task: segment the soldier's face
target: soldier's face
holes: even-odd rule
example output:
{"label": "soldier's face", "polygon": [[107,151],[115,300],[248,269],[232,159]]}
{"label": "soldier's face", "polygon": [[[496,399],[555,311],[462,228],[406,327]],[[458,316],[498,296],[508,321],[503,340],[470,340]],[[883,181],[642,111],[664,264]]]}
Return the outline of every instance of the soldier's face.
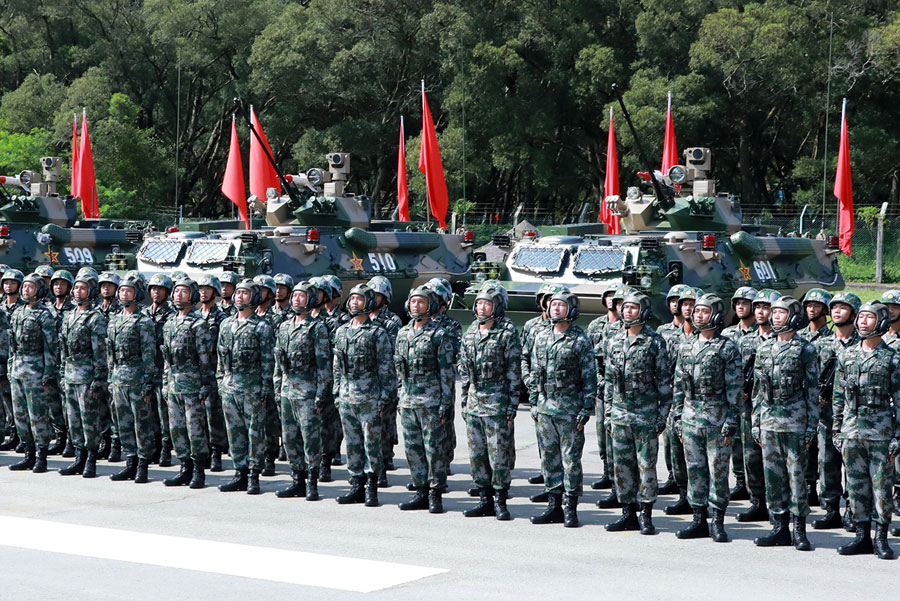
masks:
{"label": "soldier's face", "polygon": [[876,329],[877,320],[877,316],[873,313],[867,311],[859,314],[857,321],[857,327],[860,331],[871,332]]}
{"label": "soldier's face", "polygon": [[288,299],[290,294],[290,290],[288,286],[279,284],[280,285],[276,285],[276,299],[280,302]]}
{"label": "soldier's face", "polygon": [[428,311],[428,298],[421,296],[414,296],[409,299],[410,312],[414,314],[426,314]]}
{"label": "soldier's face", "polygon": [[853,310],[851,306],[843,303],[834,303],[830,310],[832,320],[837,324],[846,324],[851,319]]}
{"label": "soldier's face", "polygon": [[348,306],[351,310],[358,311],[365,309],[365,299],[362,295],[356,294],[352,294],[349,298],[348,302]]}
{"label": "soldier's face", "polygon": [[815,301],[810,301],[805,304],[805,309],[807,317],[810,321],[814,321],[825,315],[826,307],[823,303]]}
{"label": "soldier's face", "polygon": [[746,299],[739,299],[735,301],[734,307],[736,315],[739,319],[743,319],[747,317],[752,314],[752,306],[750,301]]}
{"label": "soldier's face", "polygon": [[552,300],[550,304],[549,313],[550,317],[562,318],[567,317],[569,308],[567,303],[563,300]]}
{"label": "soldier's face", "polygon": [[66,280],[58,279],[53,281],[53,291],[54,295],[59,296],[64,296],[68,294],[70,285]]}
{"label": "soldier's face", "polygon": [[231,299],[234,293],[235,289],[235,285],[231,283],[222,283],[222,294],[223,298],[227,299]]}
{"label": "soldier's face", "polygon": [[787,310],[782,308],[776,308],[771,310],[771,318],[773,325],[778,326],[783,326],[787,321],[789,314]]}
{"label": "soldier's face", "polygon": [[201,302],[205,303],[211,301],[215,294],[215,289],[211,286],[201,286],[199,289]]}
{"label": "soldier's face", "polygon": [[686,319],[690,318],[694,308],[695,301],[692,299],[686,299],[681,301],[681,315]]}
{"label": "soldier's face", "polygon": [[710,307],[706,306],[700,306],[694,308],[693,315],[693,324],[700,325],[708,323],[711,316],[712,311]]}
{"label": "soldier's face", "polygon": [[186,286],[176,286],[173,291],[173,298],[174,302],[181,303],[189,303],[191,294],[190,292],[190,288]]}
{"label": "soldier's face", "polygon": [[891,321],[893,322],[900,318],[900,305],[896,304],[887,304],[886,306],[888,307]]}
{"label": "soldier's face", "polygon": [[668,307],[671,314],[675,315],[679,315],[678,306],[678,299],[674,297],[668,300]]}
{"label": "soldier's face", "polygon": [[260,288],[261,293],[260,300],[261,303],[265,303],[272,295],[271,290],[267,288],[263,287]]}
{"label": "soldier's face", "polygon": [[19,282],[11,279],[3,280],[3,289],[6,294],[14,294],[18,292],[19,286]]}
{"label": "soldier's face", "polygon": [[22,287],[22,292],[24,297],[35,297],[37,289],[37,285],[33,282],[25,282]]}
{"label": "soldier's face", "polygon": [[490,317],[493,313],[493,309],[494,305],[492,301],[485,299],[480,299],[476,301],[476,314],[481,317]]}
{"label": "soldier's face", "polygon": [[604,303],[604,304],[608,310],[615,310],[613,296],[611,292],[603,297]]}
{"label": "soldier's face", "polygon": [[238,304],[245,305],[249,305],[252,295],[251,290],[245,288],[234,290],[234,302]]}
{"label": "soldier's face", "polygon": [[627,322],[631,321],[635,321],[639,318],[640,312],[640,305],[636,303],[624,303],[622,309],[622,315],[623,319]]}
{"label": "soldier's face", "polygon": [[152,286],[149,290],[150,296],[154,303],[161,303],[165,301],[168,294],[168,292],[164,287],[160,286]]}
{"label": "soldier's face", "polygon": [[116,285],[111,282],[104,282],[100,284],[100,291],[102,296],[108,298],[113,298],[116,294]]}
{"label": "soldier's face", "polygon": [[89,294],[89,287],[87,283],[81,282],[76,282],[74,286],[73,292],[73,296],[78,299],[88,298]]}
{"label": "soldier's face", "polygon": [[125,287],[120,287],[118,290],[118,296],[119,300],[124,301],[129,301],[134,300],[135,296],[135,289],[129,285]]}
{"label": "soldier's face", "polygon": [[297,291],[292,293],[291,299],[291,305],[298,308],[307,306],[308,298],[308,294],[304,291]]}
{"label": "soldier's face", "polygon": [[759,303],[754,306],[754,315],[757,323],[762,324],[768,323],[771,313],[771,308],[770,304],[766,303]]}

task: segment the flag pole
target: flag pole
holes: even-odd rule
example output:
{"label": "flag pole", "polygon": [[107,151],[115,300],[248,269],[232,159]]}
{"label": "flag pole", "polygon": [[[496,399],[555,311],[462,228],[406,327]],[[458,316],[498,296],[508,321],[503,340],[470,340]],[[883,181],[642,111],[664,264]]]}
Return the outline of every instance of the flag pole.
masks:
{"label": "flag pole", "polygon": [[[423,132],[421,142],[423,146],[425,142],[424,128],[425,124],[424,125],[425,97],[425,81],[423,76],[421,83],[422,103],[423,125]],[[426,200],[425,205],[426,209],[427,223],[430,227],[430,207],[428,195],[427,178],[427,173],[426,175]],[[423,151],[420,147],[420,153]]]}

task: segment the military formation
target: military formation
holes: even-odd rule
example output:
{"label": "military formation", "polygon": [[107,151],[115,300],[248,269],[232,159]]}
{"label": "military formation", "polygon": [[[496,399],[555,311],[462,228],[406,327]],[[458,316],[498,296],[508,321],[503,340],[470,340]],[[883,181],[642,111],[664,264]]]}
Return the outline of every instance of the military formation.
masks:
{"label": "military formation", "polygon": [[[622,511],[605,529],[654,535],[653,512],[659,494],[679,495],[663,512],[693,517],[675,536],[729,541],[723,520],[729,500],[750,499],[739,522],[770,522],[772,529],[754,544],[810,550],[805,524],[812,504],[820,504],[826,512],[813,529],[845,528],[856,536],[838,552],[894,558],[887,538],[900,493],[900,291],[888,291],[879,302],[862,303],[854,294],[811,289],[801,301],[769,289],[739,288],[730,300],[735,322],[727,327],[725,300],[689,286],[674,286],[666,298],[672,321],[653,329],[650,298],[636,289],[611,284],[603,296],[607,312],[581,330],[578,297],[563,286],[544,284],[536,296],[541,312],[520,331],[505,314],[509,297],[498,281],[485,281],[475,299],[473,323],[466,329],[447,313],[453,295],[448,281],[436,278],[412,290],[406,302],[407,324],[389,309],[393,287],[383,275],[344,293],[339,278],[324,276],[296,283],[289,274],[242,279],[232,272],[191,279],[184,274],[98,273],[87,266],[75,274],[43,268],[28,275],[4,268],[0,306],[0,412],[6,432],[0,449],[23,454],[9,469],[46,472],[48,454],[73,458],[60,475],[96,478],[98,459],[125,465],[110,476],[113,481],[149,482],[149,465],[171,466],[173,452],[181,467],[164,485],[204,488],[207,470],[221,473],[223,453],[231,456],[235,475],[218,489],[260,495],[260,477],[274,476],[277,459],[289,463],[292,481],[276,495],[320,500],[318,482],[330,482],[344,445],[350,489],[337,503],[379,507],[378,489],[386,487],[401,429],[412,495],[399,509],[441,513],[455,446],[455,408],[464,418],[476,504],[463,512],[466,517],[511,518],[507,503],[515,460],[515,421],[521,402],[530,404],[542,469],[530,482],[544,487],[532,500],[547,505],[531,522],[578,527],[577,504],[584,491],[582,460],[587,425],[593,417],[603,470],[593,489],[611,489],[596,505]],[[656,478],[660,452],[670,477],[661,485]]]}

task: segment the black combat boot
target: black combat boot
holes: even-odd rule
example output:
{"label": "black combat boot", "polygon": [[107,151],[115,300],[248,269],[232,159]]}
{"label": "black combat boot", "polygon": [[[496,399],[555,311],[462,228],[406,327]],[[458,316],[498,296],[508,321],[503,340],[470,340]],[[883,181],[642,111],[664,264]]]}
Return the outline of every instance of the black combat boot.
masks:
{"label": "black combat boot", "polygon": [[676,532],[676,537],[683,540],[709,537],[710,533],[709,525],[707,520],[708,516],[708,510],[706,506],[692,508],[693,515],[693,519],[690,525],[683,529]]}
{"label": "black combat boot", "polygon": [[387,469],[383,468],[380,474],[377,479],[377,486],[380,488],[388,488],[389,486],[387,475]]}
{"label": "black combat boot", "polygon": [[214,446],[211,450],[210,461],[210,471],[214,473],[218,473],[224,471],[222,464],[222,451]]}
{"label": "black combat boot", "polygon": [[788,511],[778,514],[773,514],[772,518],[774,524],[773,528],[768,535],[759,536],[754,539],[754,544],[761,547],[784,546],[791,546],[792,540],[789,523],[790,525],[791,516]]}
{"label": "black combat boot", "polygon": [[98,459],[105,459],[109,456],[111,443],[111,433],[107,430],[102,434],[99,446],[96,454]]}
{"label": "black combat boot", "polygon": [[578,496],[572,493],[566,493],[563,497],[563,505],[564,527],[569,528],[575,528],[579,526],[579,522],[577,512]]}
{"label": "black combat boot", "polygon": [[605,472],[598,481],[596,481],[591,484],[591,488],[594,490],[603,490],[608,489],[612,487],[613,483],[612,479]]}
{"label": "black combat boot", "polygon": [[767,505],[765,499],[761,497],[753,497],[749,508],[743,512],[737,514],[737,521],[742,523],[751,522],[768,521],[769,517]]}
{"label": "black combat boot", "polygon": [[97,457],[95,451],[86,451],[86,458],[84,466],[82,473],[82,478],[96,478],[96,465]]}
{"label": "black combat boot", "polygon": [[66,442],[65,448],[63,450],[61,456],[64,458],[75,458],[75,448],[73,443],[71,437],[69,437]]}
{"label": "black combat boot", "polygon": [[109,443],[108,448],[108,462],[113,463],[121,462],[122,458],[122,452],[120,439],[116,438]]}
{"label": "black combat boot", "polygon": [[679,493],[679,489],[672,473],[669,472],[667,480],[663,483],[659,484],[658,489],[658,494],[662,495],[666,495]]}
{"label": "black combat boot", "polygon": [[835,502],[831,502],[826,505],[826,514],[820,519],[814,520],[812,524],[813,528],[817,530],[833,529],[841,527],[842,523],[840,512],[840,501]]}
{"label": "black combat boot", "polygon": [[320,482],[332,482],[331,457],[329,456],[323,456],[320,462],[319,479]]}
{"label": "black combat boot", "polygon": [[34,448],[28,449],[26,448],[24,452],[24,458],[20,461],[9,466],[9,469],[13,471],[18,471],[31,470],[35,465],[35,459],[36,453]]}
{"label": "black combat boot", "polygon": [[289,486],[276,492],[276,497],[280,498],[301,497],[305,497],[307,493],[306,477],[306,473],[298,469],[294,469],[291,474],[292,480]]}
{"label": "black combat boot", "polygon": [[533,485],[542,484],[545,482],[543,474],[539,474],[528,478],[528,483]]}
{"label": "black combat boot", "polygon": [[471,497],[480,497],[481,489],[482,488],[474,484],[467,489],[467,495]]}
{"label": "black combat boot", "polygon": [[207,462],[204,460],[199,461],[195,461],[193,467],[192,475],[189,484],[189,488],[194,489],[201,489],[205,487],[205,466]]}
{"label": "black combat boot", "polygon": [[276,472],[275,463],[275,455],[273,454],[266,453],[264,461],[264,465],[262,470],[261,475],[265,477],[270,477],[275,476]]}
{"label": "black combat boot", "polygon": [[444,513],[442,501],[442,493],[440,488],[433,488],[429,490],[428,499],[428,512],[434,514],[439,514]]}
{"label": "black combat boot", "polygon": [[802,551],[806,551],[811,550],[811,545],[807,537],[806,530],[806,519],[807,518],[795,515],[791,515],[792,525],[793,525],[792,540],[795,549]]}
{"label": "black combat boot", "polygon": [[641,510],[638,516],[638,520],[640,528],[640,533],[643,535],[652,535],[656,534],[656,530],[652,520],[652,515],[653,503],[645,502],[641,504]]}
{"label": "black combat boot", "polygon": [[736,485],[730,490],[729,499],[732,501],[749,500],[750,496],[746,486],[745,478],[741,477],[736,479]]}
{"label": "black combat boot", "polygon": [[622,505],[618,498],[616,489],[613,487],[608,495],[600,499],[596,503],[596,507],[603,509],[613,509],[622,507]]}
{"label": "black combat boot", "polygon": [[845,531],[852,533],[856,533],[856,522],[855,522],[851,506],[848,499],[846,503],[845,511],[842,517],[842,523]]}
{"label": "black combat boot", "polygon": [[[392,457],[385,460],[384,464],[387,471],[396,471],[396,467],[393,461],[393,457]],[[340,457],[339,453],[335,461],[337,462],[332,465],[341,465]],[[449,472],[449,467],[448,470]]]}
{"label": "black combat boot", "polygon": [[60,475],[66,476],[82,474],[84,469],[87,456],[85,450],[81,448],[75,449],[75,458],[74,462],[67,466],[58,470]]}
{"label": "black combat boot", "polygon": [[871,525],[869,521],[859,521],[855,523],[855,539],[849,543],[839,546],[837,550],[840,555],[848,555],[872,554],[874,550],[871,535]]}
{"label": "black combat boot", "polygon": [[64,451],[68,437],[66,428],[64,427],[57,432],[57,438],[48,448],[48,455],[60,455]]}
{"label": "black combat boot", "polygon": [[606,525],[605,529],[610,532],[632,531],[636,531],[640,529],[640,524],[637,517],[637,503],[628,503],[622,505],[622,514],[620,518]]}
{"label": "black combat boot", "polygon": [[562,493],[556,492],[550,492],[548,495],[548,504],[546,509],[539,515],[531,517],[530,521],[534,524],[540,525],[543,524],[564,523],[564,513],[562,507]]}
{"label": "black combat boot", "polygon": [[721,543],[729,542],[729,538],[724,526],[724,518],[725,514],[724,510],[713,508],[711,509],[712,517],[710,527],[711,536],[714,542]]}
{"label": "black combat boot", "polygon": [[191,480],[194,466],[194,462],[189,457],[180,458],[180,470],[178,474],[170,478],[164,479],[163,484],[168,487],[181,486],[189,484]]}
{"label": "black combat boot", "polygon": [[549,501],[549,495],[546,490],[529,497],[529,500],[534,503],[545,503]]}
{"label": "black combat boot", "polygon": [[136,476],[137,462],[137,456],[127,456],[125,467],[121,470],[109,476],[112,481],[123,481],[132,479]]}
{"label": "black combat boot", "polygon": [[686,491],[682,490],[679,490],[679,498],[674,504],[666,506],[663,511],[667,515],[689,515],[694,512],[686,498]]}
{"label": "black combat boot", "polygon": [[249,473],[247,487],[246,491],[248,495],[257,495],[261,494],[260,486],[259,482],[260,474],[260,470],[256,468],[250,468]]}
{"label": "black combat boot", "polygon": [[463,511],[464,517],[485,517],[494,515],[494,500],[492,490],[486,487],[484,488],[479,487],[479,503],[472,507]]}
{"label": "black combat boot", "polygon": [[149,460],[139,457],[137,461],[136,472],[134,479],[135,484],[143,484],[149,482],[148,467],[149,469]]}
{"label": "black combat boot", "polygon": [[350,481],[350,491],[345,495],[337,497],[337,502],[340,504],[349,504],[362,503],[365,499],[365,495],[361,477],[351,476]]}
{"label": "black combat boot", "polygon": [[38,447],[37,452],[36,460],[33,467],[31,471],[34,473],[45,473],[47,470],[47,465],[48,447]]}
{"label": "black combat boot", "polygon": [[287,459],[286,451],[284,446],[283,443],[280,447],[277,460],[282,461],[286,461]]}
{"label": "black combat boot", "polygon": [[379,507],[378,492],[378,488],[377,479],[374,473],[366,474],[365,493],[365,506],[370,507]]}
{"label": "black combat boot", "polygon": [[159,467],[170,467],[172,464],[172,448],[171,441],[167,438],[163,438],[161,442],[160,452],[158,462]]}
{"label": "black combat boot", "polygon": [[222,492],[231,492],[246,491],[248,484],[248,467],[243,467],[236,470],[232,480],[225,484],[219,485],[218,489]]}
{"label": "black combat boot", "polygon": [[404,511],[415,510],[421,510],[428,509],[429,503],[428,487],[418,488],[412,498],[405,502],[399,503],[399,508]]}
{"label": "black combat boot", "polygon": [[19,439],[17,431],[13,426],[8,432],[8,436],[0,445],[0,451],[7,451],[15,449],[19,443]]}
{"label": "black combat boot", "polygon": [[877,522],[875,524],[874,553],[881,559],[890,560],[895,558],[895,554],[889,545],[887,540],[887,536],[889,524]]}
{"label": "black combat boot", "polygon": [[498,491],[496,497],[496,501],[494,505],[495,516],[498,521],[508,521],[512,518],[507,507],[507,501],[509,492],[507,487]]}
{"label": "black combat boot", "polygon": [[307,485],[306,498],[307,501],[316,501],[321,500],[318,489],[319,467],[313,467],[309,469]]}

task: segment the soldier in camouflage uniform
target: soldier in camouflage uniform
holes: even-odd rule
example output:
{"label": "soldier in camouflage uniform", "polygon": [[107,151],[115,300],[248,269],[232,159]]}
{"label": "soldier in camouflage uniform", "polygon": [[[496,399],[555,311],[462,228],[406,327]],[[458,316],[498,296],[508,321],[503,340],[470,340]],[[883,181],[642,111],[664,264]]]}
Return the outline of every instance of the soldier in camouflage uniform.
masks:
{"label": "soldier in camouflage uniform", "polygon": [[231,481],[218,487],[221,492],[244,491],[252,495],[260,494],[259,477],[265,461],[265,428],[266,404],[274,403],[274,333],[269,322],[259,317],[256,312],[261,296],[260,287],[254,280],[244,279],[235,287],[234,298],[236,313],[222,322],[219,330],[217,375],[220,379],[219,388],[222,398],[231,455],[236,471]]}
{"label": "soldier in camouflage uniform", "polygon": [[[68,434],[68,423],[65,402],[65,390],[61,380],[57,379],[51,388],[50,407],[51,424],[57,434],[57,441],[48,448],[48,455],[62,454],[63,457],[74,457],[74,451],[73,444]],[[49,294],[45,297],[44,301],[56,321],[57,332],[61,328],[64,315],[75,308],[69,297],[74,281],[72,274],[66,270],[53,271],[49,278]]]}
{"label": "soldier in camouflage uniform", "polygon": [[281,381],[281,389],[275,392],[282,405],[281,415],[284,446],[292,471],[292,485],[276,493],[278,497],[305,497],[309,501],[319,500],[317,484],[322,457],[322,414],[327,403],[334,401],[328,398],[332,381],[332,352],[331,339],[326,326],[322,321],[310,315],[317,301],[315,289],[309,282],[301,282],[293,288],[290,300],[293,317],[284,321],[279,327],[276,337],[276,381]]}
{"label": "soldier in camouflage uniform", "polygon": [[218,277],[221,285],[221,299],[218,304],[223,313],[228,317],[232,316],[236,311],[233,302],[233,296],[236,286],[240,281],[239,275],[232,271],[225,271]]}
{"label": "soldier in camouflage uniform", "polygon": [[75,462],[59,470],[61,475],[81,475],[85,478],[96,477],[96,463],[101,437],[100,418],[107,388],[108,370],[106,348],[108,325],[106,318],[92,305],[97,293],[97,281],[89,277],[79,277],[74,283],[73,296],[77,305],[75,309],[65,314],[59,336],[60,362],[60,381],[64,382],[70,437],[75,448]]}
{"label": "soldier in camouflage uniform", "polygon": [[274,300],[272,307],[272,312],[281,319],[279,323],[290,319],[294,316],[291,309],[291,298],[292,291],[295,285],[294,279],[289,274],[279,273],[273,277],[276,285],[276,290]]}
{"label": "soldier in camouflage uniform", "polygon": [[[456,369],[457,359],[460,349],[463,333],[462,325],[459,320],[449,315],[448,312],[453,293],[449,281],[441,278],[433,278],[425,286],[432,289],[438,297],[440,305],[438,312],[433,319],[437,325],[445,330],[450,336],[453,349],[453,368]],[[450,467],[454,458],[457,441],[454,423],[455,415],[455,385],[453,391],[454,400],[451,404],[451,412],[445,422],[444,447],[445,462],[450,474]]]}
{"label": "soldier in camouflage uniform", "polygon": [[376,308],[376,294],[369,286],[359,285],[351,289],[348,300],[348,310],[351,316],[351,321],[339,327],[334,335],[333,388],[340,412],[346,445],[347,465],[351,487],[349,493],[337,499],[340,504],[365,502],[366,506],[378,507],[377,480],[383,469],[382,430],[382,417],[391,405],[391,396],[396,387],[394,370],[392,365],[393,343],[385,329],[371,320],[370,315]]}
{"label": "soldier in camouflage uniform", "polygon": [[513,444],[511,426],[516,414],[521,384],[521,352],[517,333],[502,329],[497,324],[497,319],[505,310],[502,293],[495,289],[482,291],[477,295],[475,309],[477,329],[469,329],[462,343],[458,359],[458,367],[462,382],[462,410],[466,418],[467,434],[471,468],[474,482],[479,488],[479,504],[463,512],[466,517],[495,515],[498,520],[505,521],[510,519],[507,503],[509,487],[511,482],[511,465],[509,449]]}
{"label": "soldier in camouflage uniform", "polygon": [[154,457],[161,467],[169,467],[172,463],[171,459],[172,443],[167,405],[168,391],[168,383],[165,378],[164,360],[162,351],[163,341],[163,332],[165,325],[175,312],[169,300],[173,286],[173,279],[164,273],[157,273],[150,278],[147,288],[152,302],[144,311],[154,324],[157,351],[155,359],[156,373],[154,380],[154,396],[153,400],[154,422],[154,428],[159,454],[158,459]]}
{"label": "soldier in camouflage uniform", "polygon": [[[885,343],[896,351],[900,350],[900,316],[900,290],[888,290],[881,296],[881,303],[888,307],[890,318],[890,327],[888,331],[882,338]],[[894,513],[900,515],[900,458],[895,460],[895,482],[893,492]],[[897,532],[896,535],[900,535],[900,528],[896,528],[892,533]]]}
{"label": "soldier in camouflage uniform", "polygon": [[192,280],[185,278],[174,283],[172,299],[177,312],[165,322],[163,331],[162,348],[167,386],[168,421],[174,450],[181,463],[179,474],[164,481],[165,486],[182,486],[189,483],[190,488],[199,489],[205,487],[205,468],[209,459],[209,443],[206,410],[204,406],[215,386],[215,350],[217,341],[210,331],[207,321],[193,309],[200,300],[199,286]]}
{"label": "soldier in camouflage uniform", "polygon": [[[275,475],[275,460],[279,457],[280,449],[281,430],[280,405],[277,398],[266,399],[265,408],[265,461],[261,472],[262,476],[270,477]],[[269,324],[273,332],[277,332],[278,328],[284,319],[284,315],[275,312],[273,307],[277,290],[277,285],[273,276],[263,275],[257,275],[253,280],[260,288],[261,298],[256,310],[256,316]],[[280,390],[281,382],[276,378],[274,382],[274,390]]]}
{"label": "soldier in camouflage uniform", "polygon": [[541,464],[548,496],[548,506],[544,512],[531,518],[533,524],[563,523],[567,527],[578,527],[577,507],[578,497],[582,494],[583,476],[581,460],[584,444],[584,428],[594,410],[597,385],[595,360],[589,338],[580,327],[574,324],[579,314],[579,302],[577,296],[567,291],[555,294],[551,297],[548,311],[552,327],[538,329],[527,358],[522,354],[522,377],[536,406],[541,452]]}
{"label": "soldier in camouflage uniform", "polygon": [[[210,391],[204,403],[210,448],[210,472],[222,472],[222,454],[228,450],[228,441],[223,408],[218,383],[218,377],[211,384]],[[211,337],[214,342],[212,351],[213,373],[217,373],[217,344],[220,327],[226,316],[217,303],[217,298],[221,292],[221,283],[217,277],[209,274],[203,274],[198,277],[197,282],[199,288],[200,304],[199,314],[206,322]]]}
{"label": "soldier in camouflage uniform", "polygon": [[[891,488],[894,481],[894,461],[900,452],[900,355],[882,341],[882,337],[890,328],[890,312],[886,306],[878,302],[867,302],[860,307],[856,320],[856,328],[861,340],[860,344],[846,348],[838,354],[833,394],[833,433],[835,447],[841,450],[846,471],[849,500],[856,518],[856,537],[853,541],[838,548],[840,555],[852,555],[874,552],[880,559],[894,559],[894,553],[886,539],[892,516]],[[876,519],[874,546],[871,536],[870,519]]]}
{"label": "soldier in camouflage uniform", "polygon": [[[0,446],[0,451],[17,449],[21,443],[16,425],[12,400],[11,386],[5,367],[8,357],[8,344],[9,324],[15,310],[23,304],[18,295],[24,276],[19,270],[12,270],[7,267],[3,272],[2,278],[3,300],[0,304],[0,313],[3,313],[5,324],[7,343],[3,344],[3,349],[7,354],[4,364],[2,379],[0,377],[0,394],[2,394],[2,400],[8,437]],[[0,322],[0,330],[3,330],[3,322]]]}
{"label": "soldier in camouflage uniform", "polygon": [[[372,321],[386,329],[391,345],[391,354],[393,355],[394,346],[397,336],[402,325],[402,321],[389,307],[392,296],[392,286],[389,280],[383,276],[375,276],[368,281],[367,285],[376,292],[376,307],[371,316]],[[391,394],[390,404],[385,410],[382,420],[383,473],[379,475],[379,488],[388,486],[386,472],[393,469],[394,446],[399,443],[397,424],[398,405],[399,401],[398,390],[394,389]]]}
{"label": "soldier in camouflage uniform", "polygon": [[[806,517],[809,513],[808,490],[805,476],[809,445],[817,434],[819,409],[818,400],[819,375],[815,348],[797,334],[803,320],[803,308],[798,300],[785,296],[772,303],[772,328],[777,336],[759,345],[755,359],[752,424],[753,435],[762,448],[767,502],[774,526],[771,532],[754,540],[757,546],[779,546],[793,544],[797,550],[809,550],[811,546],[806,535]],[[789,528],[789,522],[793,522],[792,537]]]}
{"label": "soldier in camouflage uniform", "polygon": [[[35,273],[24,278],[21,288],[22,305],[12,315],[9,342],[8,374],[12,385],[12,399],[19,438],[25,445],[25,459],[10,466],[11,470],[31,470],[36,473],[47,472],[47,457],[51,436],[50,414],[48,405],[50,389],[58,374],[57,332],[54,318],[40,299],[47,289],[44,280]],[[34,452],[37,446],[37,458]]]}
{"label": "soldier in camouflage uniform", "polygon": [[[818,470],[820,486],[819,497],[826,510],[826,516],[813,522],[813,528],[819,529],[839,528],[842,524],[840,513],[840,502],[843,489],[842,482],[842,459],[839,451],[833,444],[833,419],[832,406],[834,379],[838,354],[845,349],[858,344],[860,339],[855,330],[854,320],[861,305],[859,297],[853,293],[841,292],[832,298],[829,304],[831,317],[834,328],[833,335],[818,338],[813,344],[816,348],[819,368],[819,422],[817,431],[818,453]],[[810,452],[810,463],[815,456]]]}
{"label": "soldier in camouflage uniform", "polygon": [[20,297],[21,286],[24,280],[24,274],[20,271],[16,269],[8,269],[3,272],[2,281],[2,285],[4,296],[4,301],[2,305],[2,309],[6,314],[7,318],[11,321],[14,312],[25,303]]}
{"label": "soldier in camouflage uniform", "polygon": [[7,434],[7,438],[0,443],[0,451],[14,450],[19,443],[18,435],[15,425],[11,395],[10,383],[7,372],[7,366],[9,355],[9,346],[10,324],[5,312],[0,311],[0,416],[2,416],[2,425]]}
{"label": "soldier in camouflage uniform", "polygon": [[[322,427],[321,431],[322,445],[322,457],[319,478],[321,482],[332,482],[331,469],[332,465],[341,465],[340,451],[343,440],[343,431],[337,406],[334,401],[333,382],[329,379],[323,398],[324,404],[321,414]],[[336,329],[350,320],[350,315],[341,307],[342,285],[340,279],[333,275],[320,276],[321,281],[328,286],[327,294],[324,294],[324,302],[313,309],[312,315],[322,321],[328,330],[329,340],[333,341]]]}
{"label": "soldier in camouflage uniform", "polygon": [[155,362],[157,341],[153,320],[147,317],[139,306],[144,297],[144,281],[133,275],[123,278],[118,288],[118,297],[123,309],[110,317],[107,332],[107,359],[112,397],[114,401],[117,418],[119,439],[126,457],[126,467],[110,477],[115,481],[133,479],[137,483],[146,483],[148,479],[148,466],[154,451],[155,419],[153,404],[157,371]]}
{"label": "soldier in camouflage uniform", "polygon": [[[684,445],[688,474],[688,499],[693,510],[693,523],[675,534],[681,539],[702,538],[711,535],[715,542],[728,542],[728,537],[724,527],[724,514],[729,501],[728,466],[733,440],[738,433],[739,409],[743,387],[739,348],[733,341],[717,333],[724,321],[725,305],[719,297],[711,294],[703,294],[695,303],[692,320],[699,332],[698,336],[687,341],[679,348],[674,374],[673,397],[674,429]],[[712,529],[707,524],[707,505],[712,509]]]}

